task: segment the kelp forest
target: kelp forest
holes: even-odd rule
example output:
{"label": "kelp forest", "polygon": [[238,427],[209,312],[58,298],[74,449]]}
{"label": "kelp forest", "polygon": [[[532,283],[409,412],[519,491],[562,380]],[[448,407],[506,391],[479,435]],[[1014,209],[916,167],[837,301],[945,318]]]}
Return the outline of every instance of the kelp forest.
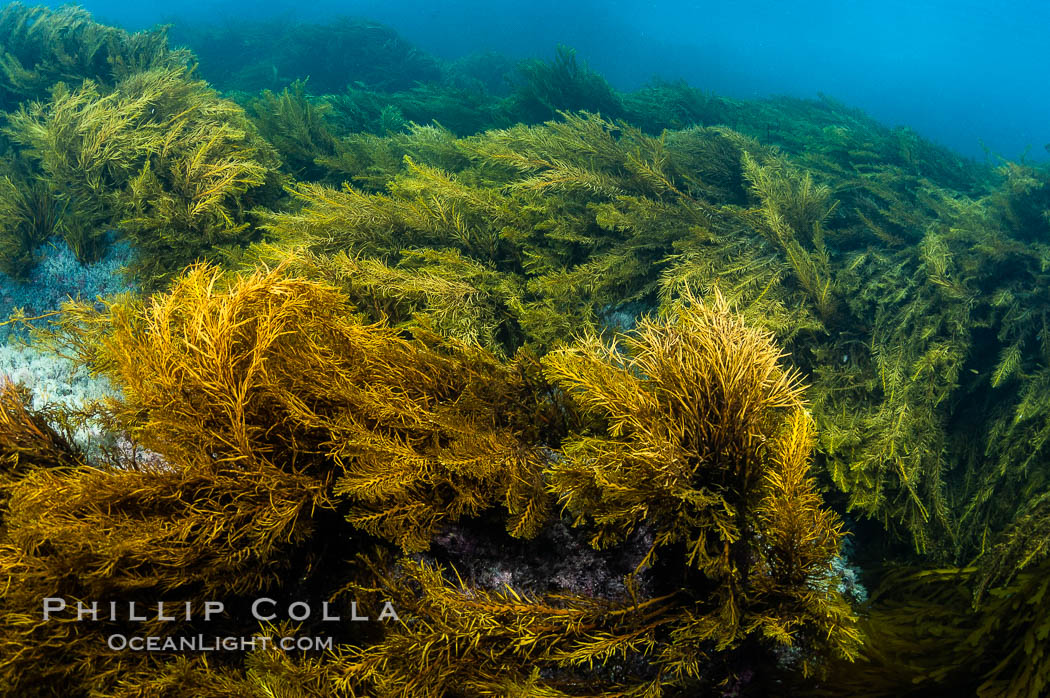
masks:
{"label": "kelp forest", "polygon": [[[1024,161],[964,159],[902,127],[889,128],[831,98],[735,100],[667,81],[619,92],[568,46],[524,63],[490,55],[449,62],[428,56],[384,26],[350,18],[323,25],[247,23],[235,29],[185,25],[129,34],[71,6],[55,10],[12,3],[0,10],[0,317],[8,340],[108,387],[90,400],[51,401],[15,370],[0,376],[0,695],[135,698],[668,698],[706,696],[964,696],[1037,698],[1050,686],[1050,169]],[[54,307],[42,307],[59,249],[84,270],[123,254],[104,294],[85,278]],[[259,638],[320,638],[320,649],[265,641],[216,651],[183,649],[185,638]],[[118,639],[148,638],[156,651],[134,651]]]}

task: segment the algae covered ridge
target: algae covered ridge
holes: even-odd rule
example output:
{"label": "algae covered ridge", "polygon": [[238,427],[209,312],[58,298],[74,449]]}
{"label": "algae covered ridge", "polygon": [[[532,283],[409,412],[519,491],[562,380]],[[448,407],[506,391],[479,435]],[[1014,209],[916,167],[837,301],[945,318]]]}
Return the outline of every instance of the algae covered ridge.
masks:
{"label": "algae covered ridge", "polygon": [[1046,695],[1050,664],[1050,170],[1034,163],[966,160],[904,128],[888,128],[831,99],[730,100],[675,82],[618,92],[568,47],[520,64],[490,55],[447,63],[423,54],[385,27],[352,19],[321,25],[178,26],[131,34],[69,7],[56,10],[11,3],[0,10],[0,306],[13,354],[107,386],[79,400],[48,399],[28,360],[0,378],[0,696],[556,697]]}

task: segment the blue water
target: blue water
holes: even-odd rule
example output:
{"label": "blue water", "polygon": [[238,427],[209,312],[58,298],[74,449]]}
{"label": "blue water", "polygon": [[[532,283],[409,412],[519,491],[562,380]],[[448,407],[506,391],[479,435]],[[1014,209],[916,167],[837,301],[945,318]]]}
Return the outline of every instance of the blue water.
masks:
{"label": "blue water", "polygon": [[567,44],[617,88],[631,90],[655,76],[667,79],[683,78],[696,87],[722,95],[747,98],[779,94],[808,97],[823,93],[866,111],[890,126],[904,125],[963,154],[982,159],[987,155],[1045,160],[1050,139],[1050,81],[1047,74],[1050,1],[1021,0],[999,3],[973,1],[839,0],[812,3],[747,0],[736,2],[625,2],[589,0],[534,0],[527,2],[388,0],[318,0],[306,3],[283,0],[159,3],[95,0],[82,3],[102,21],[139,29],[164,21],[194,20],[230,23],[279,17],[318,22],[343,13],[387,23],[422,49],[447,59],[490,49],[516,57],[550,58],[557,43]]}

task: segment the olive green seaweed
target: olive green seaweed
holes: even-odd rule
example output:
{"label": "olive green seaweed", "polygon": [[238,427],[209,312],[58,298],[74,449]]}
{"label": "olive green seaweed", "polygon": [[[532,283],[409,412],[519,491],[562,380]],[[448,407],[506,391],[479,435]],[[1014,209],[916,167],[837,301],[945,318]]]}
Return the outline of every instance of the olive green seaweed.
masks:
{"label": "olive green seaweed", "polygon": [[[362,22],[244,28],[244,44],[215,40],[223,31],[188,30],[225,95],[198,79],[190,52],[168,49],[164,28],[136,35],[95,23],[83,10],[28,8],[13,2],[0,11],[0,272],[25,280],[51,237],[61,236],[84,262],[104,255],[112,230],[135,246],[137,294],[67,304],[33,340],[105,376],[119,392],[103,404],[32,410],[28,388],[0,382],[0,694],[35,696],[483,696],[968,695],[1036,698],[1047,692],[1050,496],[1050,170],[1040,163],[967,161],[903,128],[890,129],[830,98],[740,101],[661,81],[621,93],[564,46],[550,60],[437,62],[384,28]],[[111,632],[200,633],[202,623],[41,622],[40,598],[248,602],[256,595],[325,600],[342,610],[393,599],[402,622],[264,625],[228,616],[223,633],[330,634],[332,651],[306,654],[269,647],[224,656],[104,653],[104,637]],[[619,571],[615,584],[584,591],[562,578],[538,581],[525,553],[557,531]],[[840,553],[847,527],[873,599],[850,606]],[[360,39],[346,55],[301,51],[310,34]],[[329,66],[371,52],[358,83]],[[99,444],[81,450],[70,435],[90,422]]]}
{"label": "olive green seaweed", "polygon": [[77,84],[86,79],[111,86],[137,72],[154,69],[172,69],[189,65],[193,55],[187,50],[169,50],[166,28],[131,34],[123,30],[94,22],[87,10],[71,5],[52,10],[42,6],[28,7],[19,2],[9,2],[0,11],[0,109],[9,110],[24,101],[44,99],[58,82]]}
{"label": "olive green seaweed", "polygon": [[61,232],[73,249],[89,262],[99,255],[100,240],[114,227],[134,243],[139,253],[139,273],[147,280],[175,270],[219,246],[243,243],[254,235],[246,211],[258,202],[273,201],[279,190],[276,152],[259,137],[237,105],[222,99],[202,82],[191,80],[184,69],[174,68],[134,73],[109,90],[88,80],[73,91],[60,82],[47,102],[30,102],[9,116],[3,133],[22,149],[62,209]]}

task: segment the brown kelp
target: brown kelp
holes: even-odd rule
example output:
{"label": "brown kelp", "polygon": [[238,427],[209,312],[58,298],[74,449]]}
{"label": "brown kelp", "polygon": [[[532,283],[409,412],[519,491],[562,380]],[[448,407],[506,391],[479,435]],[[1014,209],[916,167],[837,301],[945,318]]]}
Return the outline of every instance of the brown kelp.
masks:
{"label": "brown kelp", "polygon": [[87,78],[109,87],[135,73],[147,70],[186,67],[193,57],[187,50],[169,50],[165,28],[134,34],[93,21],[87,11],[71,5],[54,10],[42,6],[28,7],[19,2],[10,2],[0,12],[0,109],[10,110],[23,101],[44,99],[57,82],[78,83]]}
{"label": "brown kelp", "polygon": [[[225,96],[201,82],[157,32],[133,36],[95,24],[79,11],[11,7],[0,15],[4,44],[0,149],[0,250],[6,274],[23,276],[50,236],[62,235],[84,260],[100,255],[112,229],[138,249],[138,277],[153,294],[69,304],[37,340],[107,376],[120,393],[106,404],[31,410],[28,389],[4,384],[0,396],[0,691],[20,695],[173,695],[472,696],[899,695],[954,692],[1034,698],[1046,691],[1047,446],[1050,435],[1050,172],[1030,162],[979,165],[828,99],[731,100],[667,82],[620,93],[563,47],[550,62],[528,61],[501,93],[398,42],[358,47],[420,69],[418,83],[327,84],[307,69],[310,57],[231,71]],[[316,635],[337,641],[326,653],[256,647],[222,656],[109,652],[108,635],[141,632],[167,639],[216,629],[232,635]],[[184,603],[222,597],[231,611],[216,622],[41,619],[42,598]],[[281,618],[261,623],[243,610],[257,596],[328,603],[346,620],[357,605],[374,608],[370,624]],[[843,516],[876,593],[866,606],[851,607],[842,594]],[[368,24],[336,25],[330,36],[367,36]],[[97,442],[81,445],[73,435],[90,421]],[[295,55],[300,29],[287,29],[285,49]],[[377,620],[386,600],[401,618]]]}
{"label": "brown kelp", "polygon": [[[280,194],[276,152],[260,138],[236,104],[222,99],[202,82],[192,80],[183,68],[144,71],[132,74],[110,89],[89,81],[73,90],[59,83],[49,100],[29,103],[8,116],[4,134],[19,151],[20,158],[31,162],[36,180],[44,182],[62,214],[54,226],[83,260],[97,259],[106,232],[117,227],[140,251],[140,271],[146,279],[173,271],[218,247],[252,238],[246,210],[257,203],[272,201]],[[32,250],[22,232],[7,244]],[[27,206],[12,191],[6,205],[26,210]],[[45,213],[37,213],[32,226],[26,224],[15,230],[39,229]]]}
{"label": "brown kelp", "polygon": [[[709,686],[734,679],[741,662],[774,670],[780,649],[793,648],[802,667],[853,652],[858,638],[830,565],[842,537],[834,515],[822,506],[808,471],[814,433],[795,373],[783,369],[770,335],[748,328],[723,303],[684,302],[673,317],[648,322],[626,338],[623,357],[594,337],[549,355],[541,365],[527,354],[506,362],[477,347],[416,330],[409,337],[388,327],[362,323],[337,289],[272,271],[234,278],[204,266],[190,269],[170,290],[147,303],[127,295],[102,308],[70,303],[48,340],[110,377],[122,393],[99,413],[109,428],[144,451],[90,462],[31,413],[13,387],[6,394],[3,573],[8,583],[1,642],[11,648],[2,679],[8,691],[49,684],[73,694],[129,684],[105,667],[104,634],[122,630],[119,620],[85,627],[68,617],[57,629],[35,617],[42,598],[147,598],[152,593],[174,604],[209,598],[235,599],[312,588],[330,600],[379,596],[418,620],[389,626],[367,642],[344,627],[344,647],[314,669],[333,690],[398,695],[451,695],[518,683],[587,696]],[[651,542],[619,599],[475,589],[429,563],[393,557],[400,551],[425,551],[438,531],[466,517],[498,516],[509,540],[534,537],[557,516],[555,500],[572,515],[598,549],[614,548],[642,527]],[[597,662],[622,668],[579,692],[581,666]],[[166,680],[147,654],[137,660],[141,692]],[[152,622],[139,631],[166,637],[195,625]],[[254,633],[252,624],[234,618],[232,628]],[[550,667],[543,678],[533,672],[537,662]]]}

